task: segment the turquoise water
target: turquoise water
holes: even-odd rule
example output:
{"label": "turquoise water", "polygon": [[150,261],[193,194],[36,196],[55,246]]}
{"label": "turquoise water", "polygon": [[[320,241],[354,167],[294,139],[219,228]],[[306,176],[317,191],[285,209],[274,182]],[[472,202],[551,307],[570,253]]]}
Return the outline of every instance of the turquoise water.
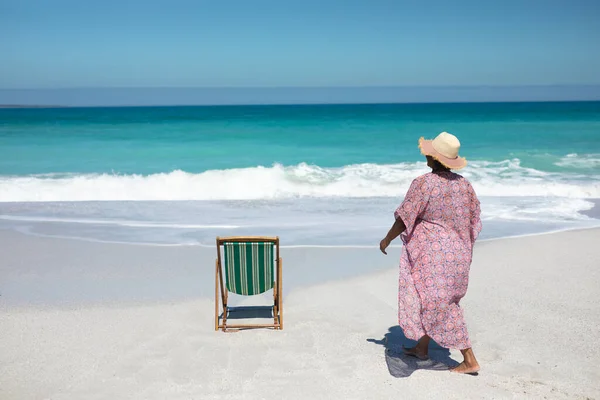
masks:
{"label": "turquoise water", "polygon": [[521,159],[521,166],[550,171],[563,170],[555,164],[568,154],[600,154],[600,102],[577,103],[499,103],[465,104],[269,106],[26,109],[0,109],[0,172],[4,175],[18,175],[65,172],[72,173],[97,173],[148,174],[181,170],[194,173],[215,169],[241,168],[280,163],[287,166],[303,163],[334,167],[363,163],[390,164],[420,160],[420,154],[414,150],[416,141],[420,136],[431,138],[443,130],[456,134],[463,142],[463,153],[471,160],[500,161],[516,157]]}
{"label": "turquoise water", "polygon": [[[434,138],[441,130],[455,134],[462,142],[461,154],[470,161],[462,173],[472,182],[483,203],[488,237],[584,226],[597,222],[582,214],[593,206],[592,199],[600,198],[600,102],[573,102],[569,103],[510,103],[171,107],[16,109],[0,109],[0,221],[8,228],[37,233],[111,240],[177,244],[208,240],[214,233],[253,232],[259,227],[270,232],[286,231],[296,244],[328,241],[343,244],[370,243],[388,223],[390,208],[398,204],[413,178],[427,171],[417,147],[418,137]],[[329,225],[323,234],[323,221]]]}

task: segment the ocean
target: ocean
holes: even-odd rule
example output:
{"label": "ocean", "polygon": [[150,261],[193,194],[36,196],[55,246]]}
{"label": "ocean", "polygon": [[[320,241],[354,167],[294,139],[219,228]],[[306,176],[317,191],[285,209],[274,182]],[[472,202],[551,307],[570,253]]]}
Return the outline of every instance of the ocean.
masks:
{"label": "ocean", "polygon": [[216,235],[279,235],[283,246],[376,246],[393,222],[393,213],[414,178],[429,171],[416,143],[420,136],[431,139],[444,130],[456,135],[461,141],[461,153],[470,163],[459,173],[471,181],[481,201],[484,227],[481,238],[485,239],[600,226],[597,208],[600,197],[600,102],[550,102],[542,103],[504,103],[222,106],[0,109],[0,228],[35,235],[77,238],[85,240],[163,245],[214,245]]}

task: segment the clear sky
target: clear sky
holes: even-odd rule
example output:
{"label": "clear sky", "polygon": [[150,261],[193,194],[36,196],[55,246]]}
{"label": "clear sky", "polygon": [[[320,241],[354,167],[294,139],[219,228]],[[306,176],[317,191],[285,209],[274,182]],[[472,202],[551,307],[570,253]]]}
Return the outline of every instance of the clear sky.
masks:
{"label": "clear sky", "polygon": [[459,0],[384,1],[380,0],[299,0],[295,1],[231,0],[158,1],[154,0],[0,0],[0,88],[143,87],[220,87],[453,85],[600,84],[600,0],[505,0],[501,1]]}
{"label": "clear sky", "polygon": [[158,88],[223,87],[304,87],[443,86],[600,85],[600,0],[420,0],[407,1],[399,0],[293,0],[168,0],[0,0],[0,89],[113,88],[142,87]]}

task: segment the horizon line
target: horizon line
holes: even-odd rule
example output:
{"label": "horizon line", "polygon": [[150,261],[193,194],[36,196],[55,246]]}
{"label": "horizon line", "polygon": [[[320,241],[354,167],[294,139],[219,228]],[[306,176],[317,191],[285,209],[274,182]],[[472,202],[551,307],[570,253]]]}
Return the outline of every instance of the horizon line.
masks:
{"label": "horizon line", "polygon": [[125,89],[372,89],[395,88],[448,88],[452,89],[457,88],[519,88],[534,87],[538,88],[547,87],[600,87],[600,83],[579,84],[561,83],[553,84],[512,84],[508,85],[494,84],[475,84],[455,85],[451,84],[437,85],[350,85],[317,86],[315,85],[305,86],[82,86],[60,87],[19,87],[15,88],[5,87],[0,87],[1,91],[16,90],[88,90],[92,89],[96,90]]}
{"label": "horizon line", "polygon": [[0,104],[7,106],[50,106],[75,107],[94,106],[99,107],[186,106],[235,105],[349,104],[395,104],[446,103],[497,103],[587,101],[600,101],[600,84],[588,85],[556,85],[532,85],[510,86],[489,85],[437,86],[369,86],[293,87],[158,87],[96,87],[0,89]]}
{"label": "horizon line", "polygon": [[339,103],[340,102],[327,103],[323,102],[319,103],[240,103],[216,104],[128,104],[112,105],[108,104],[102,105],[79,105],[33,104],[0,104],[0,110],[19,109],[52,109],[75,108],[156,108],[187,107],[266,107],[307,106],[366,106],[389,105],[423,105],[476,104],[525,104],[548,103],[596,103],[600,102],[600,98],[593,100],[533,100],[507,100],[465,101],[432,101],[410,102],[355,102]]}

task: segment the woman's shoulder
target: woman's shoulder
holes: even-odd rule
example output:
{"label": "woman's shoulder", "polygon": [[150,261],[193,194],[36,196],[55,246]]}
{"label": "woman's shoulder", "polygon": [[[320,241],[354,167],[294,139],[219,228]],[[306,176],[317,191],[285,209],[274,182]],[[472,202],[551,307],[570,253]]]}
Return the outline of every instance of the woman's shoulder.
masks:
{"label": "woman's shoulder", "polygon": [[470,183],[468,179],[461,175],[453,171],[445,171],[440,174],[443,178],[444,178],[449,181],[457,181],[466,184],[470,185]]}
{"label": "woman's shoulder", "polygon": [[466,189],[469,193],[476,196],[476,194],[473,186],[469,180],[461,175],[454,173],[453,173],[456,177],[455,179],[459,182],[462,187]]}
{"label": "woman's shoulder", "polygon": [[422,186],[435,185],[448,184],[453,182],[455,183],[457,182],[466,186],[472,187],[469,180],[461,175],[451,171],[446,171],[442,172],[429,172],[421,175],[413,179],[413,185]]}
{"label": "woman's shoulder", "polygon": [[413,179],[412,184],[419,187],[426,186],[430,184],[434,178],[433,174],[430,172],[423,174]]}
{"label": "woman's shoulder", "polygon": [[466,179],[462,177],[462,176],[450,171],[438,171],[434,172],[429,172],[419,176],[414,181],[421,182],[435,182],[440,181],[440,182],[460,180]]}

